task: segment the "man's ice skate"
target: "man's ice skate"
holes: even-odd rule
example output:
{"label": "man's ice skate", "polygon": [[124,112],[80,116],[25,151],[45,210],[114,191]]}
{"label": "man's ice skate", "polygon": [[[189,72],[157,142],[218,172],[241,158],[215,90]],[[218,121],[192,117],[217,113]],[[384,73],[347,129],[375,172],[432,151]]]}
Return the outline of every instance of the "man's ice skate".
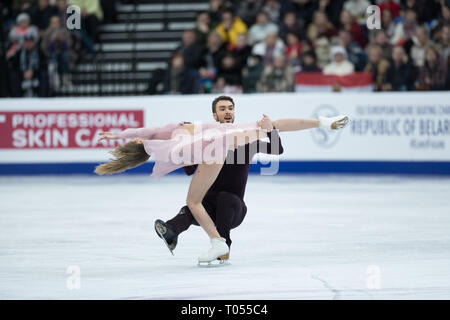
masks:
{"label": "man's ice skate", "polygon": [[320,116],[318,117],[319,123],[319,127],[334,130],[342,129],[343,128],[347,125],[349,121],[348,116],[342,115],[337,115],[339,116],[331,117],[326,117]]}
{"label": "man's ice skate", "polygon": [[163,221],[159,219],[155,221],[155,230],[158,235],[164,242],[170,251],[173,256],[173,251],[177,244],[177,239],[178,237],[174,231]]}
{"label": "man's ice skate", "polygon": [[224,238],[211,238],[211,248],[205,253],[201,255],[198,259],[198,266],[213,266],[218,264],[222,265],[228,262],[229,256],[229,248]]}

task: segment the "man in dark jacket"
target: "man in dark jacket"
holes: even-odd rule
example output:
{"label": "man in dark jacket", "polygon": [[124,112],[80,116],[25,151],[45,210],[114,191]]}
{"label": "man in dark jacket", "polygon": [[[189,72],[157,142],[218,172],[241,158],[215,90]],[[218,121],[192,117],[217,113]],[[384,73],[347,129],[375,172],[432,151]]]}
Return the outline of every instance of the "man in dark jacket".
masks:
{"label": "man in dark jacket", "polygon": [[[202,203],[208,213],[216,225],[218,231],[221,236],[226,239],[226,243],[230,247],[232,242],[230,236],[230,230],[235,228],[241,224],[246,215],[247,209],[243,199],[249,171],[250,163],[253,157],[257,153],[262,153],[278,155],[283,153],[283,148],[277,131],[272,125],[272,129],[268,134],[270,142],[257,141],[240,147],[228,153],[225,163],[215,181],[206,194]],[[159,236],[164,240],[171,251],[174,250],[177,244],[178,235],[189,228],[193,224],[198,226],[198,224],[187,206],[184,206],[175,217],[165,222],[161,220],[156,220],[155,225],[155,229]],[[233,99],[227,96],[220,96],[213,101],[212,107],[214,119],[218,122],[223,123],[234,123],[234,103]],[[190,175],[195,172],[197,165],[184,167],[186,174]],[[219,258],[221,260],[227,260],[229,256],[228,254]]]}

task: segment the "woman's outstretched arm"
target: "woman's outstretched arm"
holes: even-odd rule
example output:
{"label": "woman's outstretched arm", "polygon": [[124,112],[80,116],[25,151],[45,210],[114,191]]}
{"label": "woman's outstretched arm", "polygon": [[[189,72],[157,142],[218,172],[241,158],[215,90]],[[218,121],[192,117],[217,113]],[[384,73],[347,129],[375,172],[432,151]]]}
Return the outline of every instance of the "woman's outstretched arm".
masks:
{"label": "woman's outstretched arm", "polygon": [[124,130],[120,132],[101,132],[99,141],[106,139],[118,139],[125,138],[123,139],[134,138],[150,139],[165,140],[170,139],[173,131],[180,128],[185,128],[178,123],[172,123],[161,127],[159,126],[151,126],[143,128],[129,128]]}
{"label": "woman's outstretched arm", "polygon": [[125,139],[132,138],[136,138],[151,139],[154,135],[156,131],[157,127],[150,127],[146,128],[132,128],[126,129],[120,132],[100,132],[100,137],[99,141],[103,140],[104,139],[119,139],[123,138]]}

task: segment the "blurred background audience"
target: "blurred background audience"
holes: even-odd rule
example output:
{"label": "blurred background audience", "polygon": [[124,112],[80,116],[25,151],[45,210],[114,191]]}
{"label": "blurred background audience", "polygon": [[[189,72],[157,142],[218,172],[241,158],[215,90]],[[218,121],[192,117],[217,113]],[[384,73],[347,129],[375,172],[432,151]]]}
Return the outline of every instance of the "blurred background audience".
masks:
{"label": "blurred background audience", "polygon": [[[450,36],[450,0],[291,0],[209,0],[209,10],[198,12],[194,28],[183,32],[180,46],[174,51],[169,61],[167,70],[159,70],[165,85],[164,92],[186,94],[221,92],[231,93],[286,92],[295,90],[295,75],[311,72],[342,76],[358,72],[371,73],[374,91],[437,90],[449,90]],[[2,55],[1,64],[3,72],[0,84],[0,93],[4,96],[55,96],[60,88],[72,85],[71,72],[80,59],[95,59],[95,44],[99,42],[99,24],[116,22],[116,4],[121,1],[90,0],[8,0],[2,2]],[[81,8],[82,30],[66,29],[67,7],[70,3]],[[366,25],[368,5],[378,5],[381,13],[381,30],[369,30]]]}

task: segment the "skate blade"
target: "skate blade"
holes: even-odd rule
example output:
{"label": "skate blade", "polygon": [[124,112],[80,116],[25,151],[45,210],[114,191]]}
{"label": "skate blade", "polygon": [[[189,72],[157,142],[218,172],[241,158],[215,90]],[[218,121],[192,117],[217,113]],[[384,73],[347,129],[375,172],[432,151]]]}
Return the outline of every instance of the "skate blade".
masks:
{"label": "skate blade", "polygon": [[210,262],[198,262],[197,266],[200,268],[211,268],[222,267],[231,265],[232,264],[228,261],[230,260],[224,260],[218,259]]}
{"label": "skate blade", "polygon": [[334,122],[333,121],[332,128],[333,129],[335,129],[336,130],[344,128],[348,123],[349,121],[348,116],[346,116],[341,119]]}
{"label": "skate blade", "polygon": [[165,232],[166,231],[164,226],[162,226],[158,223],[155,223],[155,229],[160,238],[164,241],[165,244],[172,255],[173,257],[174,255],[174,254],[172,250],[163,236],[163,235]]}

